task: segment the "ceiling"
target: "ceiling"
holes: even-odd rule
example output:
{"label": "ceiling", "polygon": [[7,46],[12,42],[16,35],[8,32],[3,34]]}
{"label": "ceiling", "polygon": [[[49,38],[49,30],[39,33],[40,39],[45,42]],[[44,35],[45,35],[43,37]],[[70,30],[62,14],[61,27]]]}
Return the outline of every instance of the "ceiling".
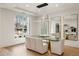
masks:
{"label": "ceiling", "polygon": [[46,15],[51,13],[60,12],[61,11],[70,9],[75,8],[79,8],[79,4],[77,3],[48,3],[48,6],[46,6],[42,8],[37,8],[36,6],[40,4],[43,4],[41,3],[1,3],[0,6],[2,8],[12,9],[16,10],[16,9],[21,11],[22,13],[22,11],[27,12],[27,11],[33,14],[38,15]]}

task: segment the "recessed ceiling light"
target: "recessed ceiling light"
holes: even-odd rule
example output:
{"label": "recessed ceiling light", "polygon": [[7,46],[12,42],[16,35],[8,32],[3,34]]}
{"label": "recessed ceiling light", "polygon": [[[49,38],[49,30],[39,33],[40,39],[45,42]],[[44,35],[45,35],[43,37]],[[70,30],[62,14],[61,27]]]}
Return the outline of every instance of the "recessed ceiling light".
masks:
{"label": "recessed ceiling light", "polygon": [[56,4],[56,7],[58,7],[58,4]]}

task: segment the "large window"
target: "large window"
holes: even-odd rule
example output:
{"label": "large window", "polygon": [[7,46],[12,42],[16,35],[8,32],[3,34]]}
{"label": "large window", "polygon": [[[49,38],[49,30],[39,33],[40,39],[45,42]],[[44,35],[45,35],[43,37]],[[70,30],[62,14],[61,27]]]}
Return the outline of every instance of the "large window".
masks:
{"label": "large window", "polygon": [[76,14],[72,14],[64,16],[64,23],[63,21],[64,25],[64,35],[66,40],[76,40],[74,41],[78,40],[78,15]]}
{"label": "large window", "polygon": [[16,15],[16,20],[15,29],[16,35],[18,35],[20,37],[26,37],[24,36],[29,35],[29,17],[25,15]]}

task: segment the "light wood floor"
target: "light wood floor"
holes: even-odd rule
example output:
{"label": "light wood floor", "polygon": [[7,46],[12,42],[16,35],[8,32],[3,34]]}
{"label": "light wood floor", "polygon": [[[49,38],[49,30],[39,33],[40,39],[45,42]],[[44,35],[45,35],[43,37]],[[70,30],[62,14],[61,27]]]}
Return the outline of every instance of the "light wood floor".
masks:
{"label": "light wood floor", "polygon": [[[54,56],[58,56],[53,54],[47,53],[46,53],[42,55],[38,53],[31,51],[26,49],[25,44],[20,44],[18,45],[4,48],[0,48],[0,56],[50,56],[48,55]],[[65,46],[64,51],[64,56],[79,56],[79,48],[75,48],[67,46]]]}

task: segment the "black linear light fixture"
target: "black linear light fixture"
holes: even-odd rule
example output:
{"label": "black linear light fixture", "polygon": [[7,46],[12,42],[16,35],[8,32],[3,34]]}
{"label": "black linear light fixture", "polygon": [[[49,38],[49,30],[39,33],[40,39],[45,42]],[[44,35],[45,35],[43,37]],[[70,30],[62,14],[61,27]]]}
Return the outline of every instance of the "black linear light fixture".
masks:
{"label": "black linear light fixture", "polygon": [[49,3],[44,3],[42,4],[41,4],[35,7],[40,8],[47,6],[48,4]]}

